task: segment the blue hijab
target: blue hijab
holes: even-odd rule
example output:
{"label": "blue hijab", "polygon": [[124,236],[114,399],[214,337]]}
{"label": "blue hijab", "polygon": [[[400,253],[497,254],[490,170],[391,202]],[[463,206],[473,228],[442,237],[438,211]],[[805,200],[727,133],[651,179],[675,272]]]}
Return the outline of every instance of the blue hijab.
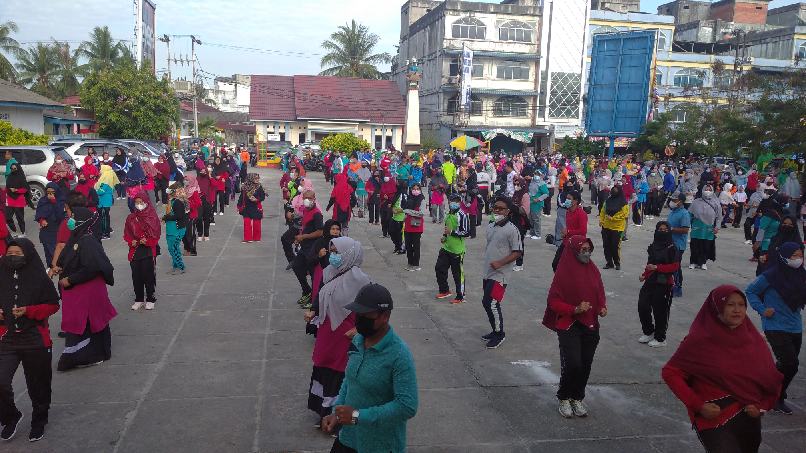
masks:
{"label": "blue hijab", "polygon": [[126,182],[128,186],[134,186],[142,184],[146,182],[146,177],[139,159],[133,159],[130,163],[129,169],[126,175]]}
{"label": "blue hijab", "polygon": [[45,219],[49,225],[58,226],[63,219],[65,215],[64,207],[65,203],[65,197],[64,192],[58,184],[51,182],[47,184],[46,189],[50,189],[55,190],[56,199],[55,202],[51,202],[47,196],[42,196],[38,201],[35,214],[35,219]]}

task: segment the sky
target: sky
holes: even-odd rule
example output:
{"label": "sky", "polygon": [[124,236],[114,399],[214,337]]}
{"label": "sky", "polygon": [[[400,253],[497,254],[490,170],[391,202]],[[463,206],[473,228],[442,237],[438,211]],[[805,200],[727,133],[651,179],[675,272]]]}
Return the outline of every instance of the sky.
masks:
{"label": "sky", "polygon": [[[237,74],[316,74],[321,71],[319,63],[322,53],[320,45],[337,27],[354,19],[381,37],[377,50],[395,55],[400,33],[400,8],[405,0],[156,0],[156,35],[195,35],[203,42],[197,49],[197,57],[206,85],[211,86],[213,77]],[[132,0],[0,0],[0,22],[15,21],[21,30],[14,37],[25,47],[39,41],[60,40],[75,46],[87,39],[93,27],[108,25],[114,39],[132,41],[134,34],[134,9]],[[171,54],[178,59],[190,57],[190,38],[172,37]],[[165,71],[167,64],[165,43],[157,42],[157,71]],[[190,79],[190,64],[178,65],[172,63],[171,71],[174,78],[184,77]],[[664,0],[642,0],[642,11],[654,13]],[[773,0],[769,7],[777,7],[796,2],[796,0]],[[498,3],[493,0],[480,1]]]}

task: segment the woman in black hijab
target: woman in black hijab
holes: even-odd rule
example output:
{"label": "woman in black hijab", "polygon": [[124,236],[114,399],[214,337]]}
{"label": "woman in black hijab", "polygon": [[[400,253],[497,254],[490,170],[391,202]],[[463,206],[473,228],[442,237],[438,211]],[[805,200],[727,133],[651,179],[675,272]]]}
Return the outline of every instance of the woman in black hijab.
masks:
{"label": "woman in black hijab", "polygon": [[802,240],[797,227],[798,223],[794,217],[784,217],[781,222],[775,235],[771,240],[766,253],[761,253],[759,257],[756,272],[756,276],[758,276],[770,267],[770,261],[775,261],[775,257],[778,256],[781,245],[787,242],[793,242],[798,244],[802,244]]}
{"label": "woman in black hijab", "polygon": [[108,323],[117,313],[109,298],[107,285],[114,285],[113,268],[95,232],[100,224],[98,215],[83,207],[74,207],[68,223],[71,235],[58,259],[58,266],[61,270],[59,285],[62,290],[63,311],[62,316],[62,331],[66,333],[66,341],[64,350],[58,364],[57,371],[64,371],[80,366],[98,364],[111,358],[111,334]]}
{"label": "woman in black hijab", "polygon": [[16,233],[17,229],[14,223],[14,217],[16,217],[21,236],[25,238],[26,226],[24,216],[24,207],[28,204],[29,194],[29,189],[26,176],[21,166],[17,163],[13,163],[10,168],[10,172],[6,179],[6,204],[5,211],[7,224],[10,230]]}
{"label": "woman in black hijab", "polygon": [[51,399],[51,353],[52,343],[48,326],[48,318],[59,310],[59,295],[49,278],[32,242],[24,238],[18,238],[10,242],[5,255],[0,260],[0,312],[0,423],[4,426],[0,439],[9,441],[16,432],[22,414],[15,405],[12,383],[17,367],[22,363],[28,392],[32,405],[32,419],[29,440],[36,441],[43,437]]}
{"label": "woman in black hijab", "polygon": [[661,347],[666,345],[666,334],[672,298],[672,290],[674,286],[674,273],[679,269],[680,263],[676,260],[677,248],[673,242],[670,224],[664,220],[657,223],[654,235],[654,239],[647,249],[648,257],[644,273],[638,279],[644,283],[639,293],[638,311],[643,333],[638,342],[654,347]]}
{"label": "woman in black hijab", "polygon": [[424,218],[426,210],[424,200],[426,199],[422,193],[420,184],[416,183],[411,186],[408,196],[402,206],[405,213],[404,226],[405,252],[406,251],[408,265],[407,271],[420,271],[420,245],[421,239],[424,229]]}
{"label": "woman in black hijab", "polygon": [[127,174],[129,166],[126,154],[122,148],[116,147],[115,155],[112,159],[112,167],[120,182],[115,188],[118,200],[126,199],[126,187],[124,184]]}

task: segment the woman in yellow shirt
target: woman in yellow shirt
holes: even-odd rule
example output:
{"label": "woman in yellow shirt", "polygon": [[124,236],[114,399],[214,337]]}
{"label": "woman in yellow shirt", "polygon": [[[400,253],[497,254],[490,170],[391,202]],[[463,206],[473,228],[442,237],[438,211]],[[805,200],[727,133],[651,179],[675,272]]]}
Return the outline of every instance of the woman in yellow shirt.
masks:
{"label": "woman in yellow shirt", "polygon": [[623,193],[620,183],[611,189],[609,198],[602,205],[599,218],[602,229],[602,236],[604,253],[606,261],[605,269],[610,269],[614,267],[616,270],[620,270],[620,252],[621,238],[626,226],[626,220],[629,214],[629,207]]}

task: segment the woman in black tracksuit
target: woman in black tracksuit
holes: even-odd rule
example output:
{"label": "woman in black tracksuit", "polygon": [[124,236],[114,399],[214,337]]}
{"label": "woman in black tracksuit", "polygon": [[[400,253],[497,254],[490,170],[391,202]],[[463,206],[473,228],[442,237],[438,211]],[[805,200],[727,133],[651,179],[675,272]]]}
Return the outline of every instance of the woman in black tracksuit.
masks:
{"label": "woman in black tracksuit", "polygon": [[672,292],[674,285],[674,273],[679,269],[680,263],[676,260],[678,250],[673,241],[670,224],[664,220],[657,223],[654,235],[654,239],[647,249],[648,257],[644,273],[639,278],[644,283],[639,293],[638,312],[642,328],[643,334],[638,341],[653,347],[665,346],[669,315],[672,301]]}

